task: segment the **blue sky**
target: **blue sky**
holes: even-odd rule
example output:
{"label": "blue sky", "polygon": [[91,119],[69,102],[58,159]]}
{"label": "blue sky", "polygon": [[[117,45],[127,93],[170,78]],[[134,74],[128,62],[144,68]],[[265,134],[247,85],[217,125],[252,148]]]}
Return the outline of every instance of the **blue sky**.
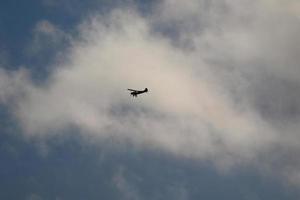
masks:
{"label": "blue sky", "polygon": [[[52,199],[203,199],[299,199],[300,165],[298,160],[299,144],[300,94],[299,58],[300,4],[295,1],[286,2],[261,0],[236,2],[232,0],[217,1],[195,0],[185,1],[122,1],[90,0],[86,1],[52,0],[7,1],[0,1],[0,175],[0,199],[48,200]],[[150,93],[132,100],[125,90],[130,87],[149,88]]]}

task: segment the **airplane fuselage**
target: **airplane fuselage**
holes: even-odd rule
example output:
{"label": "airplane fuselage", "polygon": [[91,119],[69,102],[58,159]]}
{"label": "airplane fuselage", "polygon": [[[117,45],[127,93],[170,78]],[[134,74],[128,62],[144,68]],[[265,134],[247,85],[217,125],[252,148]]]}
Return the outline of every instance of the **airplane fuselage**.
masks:
{"label": "airplane fuselage", "polygon": [[129,93],[134,97],[136,97],[140,94],[148,92],[148,90],[146,87],[145,89],[140,91],[138,90],[134,90],[134,91],[130,89],[129,90],[133,92]]}

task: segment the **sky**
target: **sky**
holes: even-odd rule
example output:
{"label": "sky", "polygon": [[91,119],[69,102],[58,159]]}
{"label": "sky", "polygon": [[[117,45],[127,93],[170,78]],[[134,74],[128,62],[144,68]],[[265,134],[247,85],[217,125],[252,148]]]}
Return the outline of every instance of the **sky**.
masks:
{"label": "sky", "polygon": [[[0,199],[44,200],[87,199],[135,199],[148,200],[170,199],[174,200],[223,199],[255,200],[268,199],[300,199],[300,162],[298,158],[300,151],[300,91],[300,4],[298,0],[189,0],[185,1],[177,0],[85,0],[30,0],[26,1],[2,0],[0,7]],[[148,93],[135,98],[130,97],[127,88],[145,89],[149,89]]]}

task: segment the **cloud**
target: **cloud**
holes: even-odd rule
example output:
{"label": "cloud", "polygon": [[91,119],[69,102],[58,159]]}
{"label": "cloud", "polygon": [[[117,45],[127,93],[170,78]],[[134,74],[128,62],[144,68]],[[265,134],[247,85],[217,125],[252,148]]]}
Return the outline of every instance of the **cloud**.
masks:
{"label": "cloud", "polygon": [[38,57],[42,57],[46,55],[50,56],[48,55],[52,52],[50,51],[55,51],[63,49],[67,46],[71,39],[71,36],[63,31],[63,30],[49,21],[45,20],[42,20],[38,21],[34,28],[32,32],[32,38],[25,52],[27,56],[32,57],[30,58]]}
{"label": "cloud", "polygon": [[115,174],[114,175],[112,181],[117,190],[118,190],[124,199],[133,199],[133,200],[137,199],[141,199],[141,198],[137,189],[134,184],[130,183],[126,178],[125,174],[125,170],[123,167],[119,167],[119,168]]}
{"label": "cloud", "polygon": [[21,100],[22,96],[27,89],[31,87],[31,84],[28,76],[28,71],[22,69],[18,71],[12,72],[5,70],[2,68],[0,68],[0,103],[3,104],[13,104],[14,106],[15,101],[13,100],[17,99]]}
{"label": "cloud", "polygon": [[[183,157],[213,161],[222,170],[240,163],[260,166],[263,159],[265,167],[280,174],[294,183],[290,174],[286,175],[286,168],[291,168],[298,172],[300,165],[287,159],[282,165],[273,167],[272,162],[281,162],[286,152],[297,151],[299,113],[290,110],[300,108],[297,91],[299,84],[298,68],[299,38],[297,34],[299,26],[293,17],[278,11],[269,11],[268,5],[258,1],[200,1],[192,0],[182,6],[180,1],[163,1],[150,16],[144,17],[134,9],[117,9],[107,15],[93,16],[78,28],[79,38],[72,40],[71,46],[65,53],[64,59],[41,85],[33,84],[28,76],[22,79],[14,78],[23,72],[10,73],[4,70],[0,70],[0,81],[6,86],[0,95],[2,102],[9,103],[7,99],[13,96],[15,104],[12,108],[25,133],[32,136],[59,134],[74,127],[87,136],[103,139],[112,138],[117,141],[129,142],[141,148],[162,150]],[[136,99],[131,99],[128,95],[126,88],[143,88],[148,87],[150,92]],[[44,22],[37,26],[39,30],[46,33],[53,33],[54,27]],[[286,22],[282,31],[278,21]],[[21,91],[23,96],[16,95]],[[278,146],[284,147],[277,151]],[[202,8],[198,13],[196,8]]]}
{"label": "cloud", "polygon": [[[250,113],[237,110],[226,95],[216,91],[216,87],[204,79],[198,78],[192,71],[201,64],[204,71],[207,66],[178,49],[174,48],[163,38],[150,35],[146,21],[130,11],[116,11],[107,21],[108,27],[97,19],[92,20],[91,25],[83,25],[81,29],[88,32],[83,34],[82,42],[77,42],[68,58],[72,63],[59,67],[43,87],[33,87],[26,100],[21,102],[17,111],[20,121],[27,132],[33,134],[43,133],[53,129],[61,130],[67,126],[77,126],[86,132],[105,137],[115,134],[119,137],[129,138],[139,144],[157,145],[157,146],[176,153],[194,157],[204,156],[208,153],[222,153],[223,149],[218,149],[213,148],[215,140],[220,140],[225,149],[232,154],[239,154],[243,157],[252,155],[252,149],[260,143],[249,142],[251,137],[253,141],[258,139],[256,127],[260,122]],[[150,87],[150,95],[144,97],[144,104],[134,105],[126,92],[126,87],[142,87]],[[259,136],[259,142],[269,139]],[[244,149],[235,153],[242,145]],[[218,132],[214,136],[213,132]]]}
{"label": "cloud", "polygon": [[274,1],[268,0],[263,1],[270,7],[270,9],[278,11],[278,10],[282,12],[286,12],[288,14],[293,15],[299,17],[300,11],[300,5],[299,1],[295,0],[291,0],[283,2],[284,1],[276,0],[272,0]]}

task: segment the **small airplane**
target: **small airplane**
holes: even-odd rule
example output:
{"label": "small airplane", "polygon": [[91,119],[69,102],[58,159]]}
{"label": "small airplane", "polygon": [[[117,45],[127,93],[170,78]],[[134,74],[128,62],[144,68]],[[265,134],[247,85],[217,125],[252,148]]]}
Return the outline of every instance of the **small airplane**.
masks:
{"label": "small airplane", "polygon": [[148,92],[148,90],[146,87],[144,90],[140,90],[128,89],[130,92],[131,90],[130,94],[134,97],[136,97],[140,94]]}

